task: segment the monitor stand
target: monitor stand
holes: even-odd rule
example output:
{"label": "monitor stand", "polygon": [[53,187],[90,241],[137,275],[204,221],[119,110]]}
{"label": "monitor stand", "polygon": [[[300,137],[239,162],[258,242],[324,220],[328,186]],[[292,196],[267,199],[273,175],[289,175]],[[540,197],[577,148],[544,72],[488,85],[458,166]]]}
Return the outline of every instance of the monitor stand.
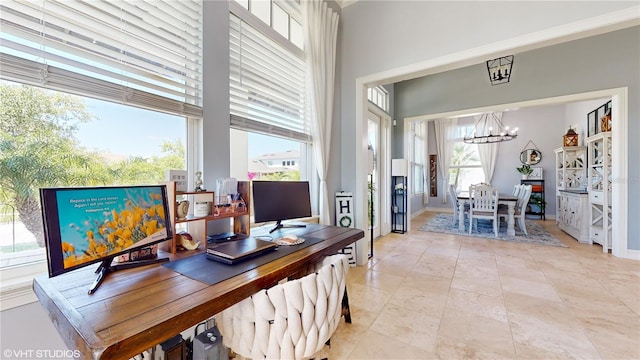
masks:
{"label": "monitor stand", "polygon": [[303,224],[282,224],[280,219],[276,223],[275,227],[268,232],[271,233],[281,228],[303,228],[307,226]]}
{"label": "monitor stand", "polygon": [[123,263],[112,265],[113,256],[109,257],[102,261],[101,265],[96,269],[95,273],[98,274],[95,280],[91,286],[88,292],[89,295],[93,294],[102,283],[105,277],[110,273],[120,270],[132,268],[158,263],[165,262],[170,260],[168,257],[148,259],[135,261],[131,261]]}

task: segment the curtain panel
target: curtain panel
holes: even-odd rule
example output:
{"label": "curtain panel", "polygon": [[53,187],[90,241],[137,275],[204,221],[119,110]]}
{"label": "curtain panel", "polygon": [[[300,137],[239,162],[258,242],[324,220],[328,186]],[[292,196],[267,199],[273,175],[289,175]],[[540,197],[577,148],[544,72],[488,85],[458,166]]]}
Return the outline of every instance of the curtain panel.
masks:
{"label": "curtain panel", "polygon": [[320,183],[319,212],[321,224],[331,224],[329,209],[330,205],[326,180],[330,155],[331,136],[333,115],[336,50],[339,16],[321,0],[302,1],[302,10],[304,23],[307,83],[308,109],[311,120],[314,158]]}
{"label": "curtain panel", "polygon": [[[490,184],[493,176],[499,150],[499,142],[494,143],[478,144],[478,150],[481,164],[485,178],[485,182]],[[493,115],[489,114],[487,125],[495,129],[499,129],[498,122],[501,121],[503,113],[501,112],[495,112]],[[474,117],[476,124],[482,115]]]}
{"label": "curtain panel", "polygon": [[449,174],[450,166],[456,139],[457,127],[457,117],[452,119],[438,119],[434,120],[435,133],[436,137],[437,155],[441,178],[442,176],[442,196],[443,202],[447,202],[447,197],[449,181]]}

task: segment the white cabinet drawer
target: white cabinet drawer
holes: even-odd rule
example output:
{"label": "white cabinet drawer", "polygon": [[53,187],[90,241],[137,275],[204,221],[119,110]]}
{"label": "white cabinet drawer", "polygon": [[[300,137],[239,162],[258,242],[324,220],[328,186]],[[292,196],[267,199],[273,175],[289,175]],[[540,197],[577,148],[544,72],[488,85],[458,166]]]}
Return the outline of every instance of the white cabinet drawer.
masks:
{"label": "white cabinet drawer", "polygon": [[603,204],[604,196],[605,196],[603,192],[601,191],[596,191],[590,190],[589,192],[589,196],[590,202],[599,204]]}
{"label": "white cabinet drawer", "polygon": [[605,236],[604,231],[601,227],[596,227],[592,226],[590,229],[590,236],[591,240],[595,243],[602,244],[604,240]]}

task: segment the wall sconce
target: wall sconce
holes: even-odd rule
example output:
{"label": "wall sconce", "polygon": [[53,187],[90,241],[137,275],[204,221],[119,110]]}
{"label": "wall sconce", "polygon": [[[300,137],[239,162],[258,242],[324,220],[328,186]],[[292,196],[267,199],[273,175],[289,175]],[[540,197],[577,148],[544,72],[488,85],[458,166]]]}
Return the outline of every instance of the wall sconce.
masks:
{"label": "wall sconce", "polygon": [[487,67],[491,83],[493,85],[503,84],[509,82],[510,77],[512,72],[512,68],[514,56],[510,54],[509,56],[503,57],[487,61]]}

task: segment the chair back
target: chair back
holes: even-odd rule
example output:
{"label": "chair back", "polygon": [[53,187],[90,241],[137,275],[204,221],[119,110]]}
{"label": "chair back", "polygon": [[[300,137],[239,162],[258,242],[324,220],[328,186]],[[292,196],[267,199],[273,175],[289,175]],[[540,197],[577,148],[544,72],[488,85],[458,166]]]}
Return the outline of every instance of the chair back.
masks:
{"label": "chair back", "polygon": [[454,210],[457,205],[457,193],[456,188],[454,184],[449,184],[449,196],[452,203],[454,207]]}
{"label": "chair back", "polygon": [[498,203],[498,189],[489,185],[471,185],[469,189],[470,209],[471,212],[490,212],[497,213]]}
{"label": "chair back", "polygon": [[219,328],[222,335],[224,345],[245,358],[260,359],[293,359],[310,358],[324,346],[336,329],[342,315],[342,301],[346,286],[346,277],[349,267],[347,255],[338,254],[327,257],[314,268],[316,272],[295,280],[288,281],[257,293],[226,309],[220,315]]}
{"label": "chair back", "polygon": [[532,185],[522,185],[521,189],[518,195],[518,199],[516,203],[516,210],[520,212],[520,214],[524,214],[532,192]]}
{"label": "chair back", "polygon": [[518,197],[523,185],[519,184],[518,184],[516,185],[515,185],[513,190],[512,195]]}

